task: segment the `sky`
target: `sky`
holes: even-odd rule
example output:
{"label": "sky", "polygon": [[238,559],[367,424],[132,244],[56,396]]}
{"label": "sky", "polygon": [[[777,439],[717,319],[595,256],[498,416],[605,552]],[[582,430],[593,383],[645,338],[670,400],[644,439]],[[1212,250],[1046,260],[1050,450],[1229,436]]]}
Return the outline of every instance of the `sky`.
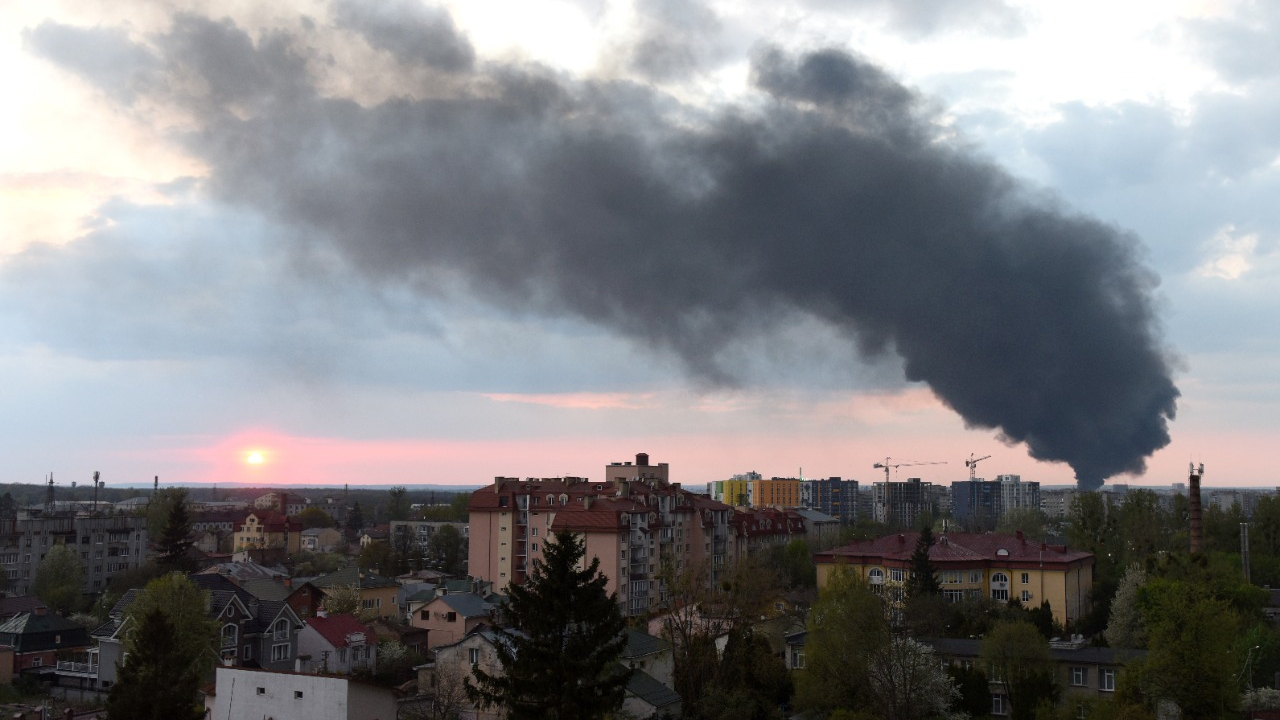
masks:
{"label": "sky", "polygon": [[969,477],[964,460],[979,456],[978,477],[1011,473],[1046,484],[1181,483],[1190,461],[1206,464],[1205,485],[1280,486],[1268,451],[1280,435],[1280,202],[1280,6],[1264,2],[1027,3],[998,0],[547,1],[115,2],[20,0],[0,5],[0,343],[0,481],[115,482],[482,484],[497,476],[602,476],[604,465],[645,452],[690,485],[743,473],[876,480],[916,477],[944,483]]}

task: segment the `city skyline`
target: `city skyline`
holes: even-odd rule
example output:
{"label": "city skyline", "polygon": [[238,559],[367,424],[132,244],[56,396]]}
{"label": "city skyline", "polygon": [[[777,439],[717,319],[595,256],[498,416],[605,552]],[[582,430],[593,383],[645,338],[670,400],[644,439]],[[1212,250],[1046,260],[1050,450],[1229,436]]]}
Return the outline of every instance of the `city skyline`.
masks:
{"label": "city skyline", "polygon": [[[969,477],[963,460],[988,455],[977,475],[1013,474],[1051,486],[1146,465],[1145,475],[1113,474],[1108,482],[1161,486],[1185,481],[1189,461],[1206,464],[1206,486],[1276,487],[1264,452],[1280,430],[1276,301],[1280,136],[1269,121],[1280,98],[1280,67],[1272,46],[1280,10],[1245,2],[1041,5],[984,0],[935,7],[870,0],[837,10],[819,3],[575,2],[426,4],[405,0],[370,9],[357,2],[290,2],[269,9],[232,5],[210,14],[199,3],[13,4],[0,10],[11,113],[0,128],[0,367],[6,375],[2,476],[7,482],[86,481],[98,470],[107,483],[379,484],[484,484],[495,476],[589,476],[640,451],[672,466],[672,479],[698,485],[743,472],[882,481],[874,463],[936,462],[893,473],[943,484]],[[787,188],[820,175],[858,186],[814,153],[797,170],[741,160],[772,142],[812,150],[809,138],[844,133],[850,125],[882,145],[993,187],[990,212],[968,208],[946,187],[863,234],[893,236],[916,219],[939,238],[991,229],[993,239],[928,258],[902,243],[861,255],[790,210],[821,202],[822,183],[788,197]],[[1007,316],[978,300],[1025,276],[1034,277]],[[997,209],[1031,228],[1012,235],[1032,249],[1005,256]],[[1097,316],[1116,325],[1081,324],[1091,296],[1123,299]],[[1092,243],[1100,254],[1052,258],[1056,248]],[[436,167],[404,175],[405,159],[422,156]],[[758,203],[770,211],[740,228],[736,223]],[[764,240],[716,244],[729,231]],[[1053,291],[1079,300],[1059,314]],[[775,238],[759,229],[775,218],[786,228]],[[823,94],[845,81],[843,106]]]}

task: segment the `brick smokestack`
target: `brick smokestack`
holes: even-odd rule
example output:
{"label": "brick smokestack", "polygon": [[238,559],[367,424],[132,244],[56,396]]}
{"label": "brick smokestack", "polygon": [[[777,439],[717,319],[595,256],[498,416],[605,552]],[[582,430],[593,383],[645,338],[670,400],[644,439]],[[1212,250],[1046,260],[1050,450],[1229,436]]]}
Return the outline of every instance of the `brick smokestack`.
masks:
{"label": "brick smokestack", "polygon": [[1204,464],[1200,464],[1198,468],[1193,462],[1190,467],[1189,480],[1189,510],[1190,532],[1190,551],[1193,555],[1202,552],[1203,529],[1201,504],[1200,483],[1204,470]]}

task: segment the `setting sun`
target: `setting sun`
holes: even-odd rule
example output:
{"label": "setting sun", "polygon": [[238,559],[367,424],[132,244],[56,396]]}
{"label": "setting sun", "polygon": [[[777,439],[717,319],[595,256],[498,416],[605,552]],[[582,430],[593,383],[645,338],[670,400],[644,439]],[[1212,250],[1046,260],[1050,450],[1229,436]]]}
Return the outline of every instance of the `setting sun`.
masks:
{"label": "setting sun", "polygon": [[251,465],[260,465],[264,463],[265,459],[264,454],[259,451],[250,451],[246,457],[246,462]]}

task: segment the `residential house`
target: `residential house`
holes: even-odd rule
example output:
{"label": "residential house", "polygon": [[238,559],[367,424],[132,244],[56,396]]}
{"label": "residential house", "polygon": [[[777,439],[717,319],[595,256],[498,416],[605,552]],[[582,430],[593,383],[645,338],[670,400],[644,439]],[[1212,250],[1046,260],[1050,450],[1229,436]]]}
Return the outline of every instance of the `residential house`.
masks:
{"label": "residential house", "polygon": [[400,584],[388,578],[354,567],[348,567],[313,579],[309,583],[323,592],[332,587],[353,587],[359,590],[361,598],[361,613],[372,612],[382,617],[396,619],[400,618]]}
{"label": "residential house", "polygon": [[806,532],[806,543],[811,552],[832,547],[838,544],[840,538],[841,524],[839,519],[817,510],[806,508],[798,508],[793,511],[803,519]]}
{"label": "residential house", "polygon": [[622,716],[635,719],[680,717],[682,710],[682,697],[673,688],[655,678],[643,670],[633,670],[627,685],[621,712]]}
{"label": "residential house", "polygon": [[301,531],[300,545],[302,550],[314,553],[330,553],[337,552],[345,543],[341,532],[334,528],[311,528]]}
{"label": "residential house", "polygon": [[410,619],[410,624],[414,627],[426,629],[429,633],[428,639],[431,647],[455,643],[478,626],[492,621],[495,605],[478,595],[469,593],[449,593],[435,598],[419,609]]}
{"label": "residential house", "polygon": [[[1014,535],[951,533],[940,536],[928,553],[930,561],[936,569],[945,602],[958,602],[964,599],[986,597],[999,601],[1019,600],[1023,605],[1036,606],[1047,601],[1057,622],[1065,624],[1077,621],[1086,613],[1093,579],[1094,555],[1068,549],[1064,546],[1028,541],[1020,531]],[[918,533],[909,532],[856,542],[815,555],[819,588],[824,587],[832,571],[838,566],[844,566],[856,573],[895,604],[901,602]]]}
{"label": "residential house", "polygon": [[217,667],[214,689],[205,693],[205,713],[210,720],[231,720],[241,718],[302,718],[334,720],[395,720],[398,710],[396,697],[391,689],[343,677],[254,669]]}
{"label": "residential house", "polygon": [[297,553],[300,548],[301,523],[297,520],[273,510],[255,510],[245,515],[233,536],[232,546],[235,552],[259,549],[282,549],[287,554]]}
{"label": "residential house", "polygon": [[359,535],[358,539],[360,547],[364,548],[375,542],[388,542],[390,538],[390,530],[388,524],[380,524],[369,528]]}
{"label": "residential house", "polygon": [[323,604],[324,590],[307,581],[295,585],[285,600],[298,616],[305,619],[318,615]]}
{"label": "residential house", "polygon": [[372,669],[376,667],[377,639],[373,631],[350,615],[331,615],[323,614],[309,619],[298,637],[300,669],[310,672],[349,674],[358,669]]}
{"label": "residential house", "polygon": [[48,612],[47,608],[40,606],[31,611],[19,613],[0,624],[0,645],[12,647],[13,651],[13,674],[18,675],[31,671],[40,672],[42,668],[55,669],[59,653],[77,652],[88,653],[91,643],[88,630],[64,617]]}
{"label": "residential house", "polygon": [[[1082,637],[1072,641],[1051,643],[1049,652],[1059,684],[1065,690],[1059,703],[1068,704],[1076,717],[1083,717],[1092,701],[1112,698],[1116,689],[1119,672],[1129,663],[1146,655],[1145,651],[1125,649],[1095,647],[1084,643]],[[970,667],[980,664],[981,639],[936,639],[927,641],[945,663]],[[994,716],[1007,714],[1009,705],[1002,683],[999,679],[991,679],[992,703]]]}
{"label": "residential house", "polygon": [[[443,686],[456,686],[472,675],[474,669],[478,668],[490,676],[501,676],[504,671],[498,659],[497,648],[499,644],[508,642],[504,636],[487,625],[480,625],[454,643],[434,647],[435,661],[419,672],[419,688],[439,689]],[[459,698],[461,706],[461,716],[470,720],[498,720],[506,716],[502,708],[485,708],[476,706],[464,698]]]}
{"label": "residential house", "polygon": [[425,655],[428,651],[429,630],[415,627],[383,618],[376,618],[364,623],[374,634],[379,642],[391,641],[399,643],[411,652]]}
{"label": "residential house", "polygon": [[220,653],[224,664],[280,670],[293,670],[298,654],[298,636],[303,626],[303,621],[284,600],[263,600],[221,575],[213,574],[189,576],[197,586],[211,593],[210,614],[218,620],[220,627]]}

